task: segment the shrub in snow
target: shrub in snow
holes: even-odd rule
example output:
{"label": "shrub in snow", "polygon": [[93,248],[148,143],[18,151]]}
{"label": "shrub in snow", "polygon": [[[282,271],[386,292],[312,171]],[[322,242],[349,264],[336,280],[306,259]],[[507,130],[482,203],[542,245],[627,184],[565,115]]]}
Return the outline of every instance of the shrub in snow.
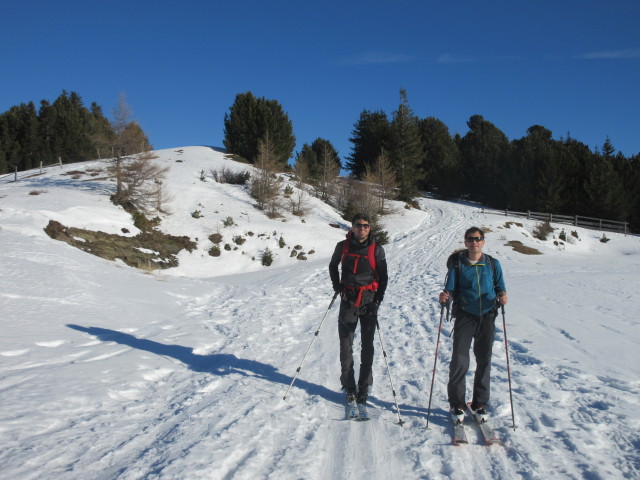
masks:
{"label": "shrub in snow", "polygon": [[263,253],[262,256],[261,261],[262,265],[266,266],[270,266],[272,264],[273,260],[273,254],[269,248],[266,248]]}
{"label": "shrub in snow", "polygon": [[554,230],[554,229],[549,222],[541,222],[535,226],[532,233],[534,237],[540,240],[547,240],[549,236]]}

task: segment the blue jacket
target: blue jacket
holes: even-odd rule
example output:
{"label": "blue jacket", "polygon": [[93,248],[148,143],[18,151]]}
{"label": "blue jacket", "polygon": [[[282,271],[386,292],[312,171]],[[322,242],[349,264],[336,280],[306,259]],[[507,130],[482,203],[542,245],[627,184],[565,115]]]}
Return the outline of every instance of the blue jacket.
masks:
{"label": "blue jacket", "polygon": [[499,261],[492,257],[495,270],[496,278],[494,279],[493,270],[485,254],[479,260],[476,264],[470,264],[465,254],[460,266],[460,275],[455,265],[452,265],[448,272],[444,289],[455,296],[456,290],[456,282],[458,282],[458,295],[455,299],[457,308],[474,315],[482,315],[496,306],[496,297],[498,293],[506,291],[502,270]]}

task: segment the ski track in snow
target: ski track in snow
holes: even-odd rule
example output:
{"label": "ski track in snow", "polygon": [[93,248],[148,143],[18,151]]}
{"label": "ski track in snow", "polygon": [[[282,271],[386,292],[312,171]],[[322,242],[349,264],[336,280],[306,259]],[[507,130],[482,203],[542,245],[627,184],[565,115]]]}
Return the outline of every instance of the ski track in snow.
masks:
{"label": "ski track in snow", "polygon": [[[502,318],[498,317],[492,376],[492,425],[506,445],[485,447],[476,425],[467,424],[468,447],[452,447],[446,395],[452,324],[443,321],[429,428],[425,428],[440,309],[436,299],[444,280],[446,256],[462,246],[461,235],[468,226],[500,223],[476,208],[424,199],[422,211],[412,214],[413,222],[390,220],[391,243],[385,247],[389,268],[389,287],[380,311],[380,329],[403,423],[401,427],[377,333],[369,422],[345,421],[344,397],[339,387],[337,303],[328,311],[332,293],[328,273],[328,258],[236,276],[197,279],[150,276],[95,258],[42,237],[24,237],[0,231],[3,247],[0,274],[4,280],[1,296],[7,336],[1,347],[0,477],[10,479],[193,479],[204,478],[227,479],[500,479],[635,479],[640,475],[639,396],[637,365],[630,375],[616,361],[609,370],[597,363],[619,354],[637,363],[638,336],[627,333],[639,324],[630,314],[637,306],[618,311],[611,298],[637,298],[636,261],[608,282],[608,272],[575,260],[528,269],[521,264],[537,259],[515,257],[506,249],[500,254],[510,295],[507,319],[516,429],[512,430]],[[312,339],[313,345],[286,400],[282,400]],[[13,285],[29,285],[37,278],[56,278],[56,282],[39,282],[36,290],[16,290]],[[528,281],[553,270],[546,283],[536,280],[537,292],[528,291]],[[499,232],[492,232],[487,251],[500,247]],[[222,200],[241,197],[235,189],[224,186]],[[599,345],[597,335],[616,340],[616,345]],[[358,365],[359,330],[354,350]],[[127,291],[135,284],[135,299]],[[531,294],[539,300],[523,302]],[[593,355],[602,347],[607,355]]]}

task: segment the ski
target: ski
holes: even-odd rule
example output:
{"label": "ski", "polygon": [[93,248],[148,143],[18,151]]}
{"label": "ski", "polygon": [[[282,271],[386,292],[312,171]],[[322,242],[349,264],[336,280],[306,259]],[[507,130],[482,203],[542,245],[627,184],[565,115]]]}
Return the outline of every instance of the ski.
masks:
{"label": "ski", "polygon": [[367,409],[366,404],[362,403],[358,404],[357,405],[358,415],[356,419],[356,420],[361,421],[368,421],[370,418]]}
{"label": "ski", "polygon": [[452,442],[453,445],[458,446],[469,444],[466,435],[464,424],[461,422],[454,422],[453,424],[454,430]]}
{"label": "ski", "polygon": [[476,417],[474,412],[471,408],[471,403],[467,404],[468,410],[470,414],[478,426],[484,439],[486,445],[502,445],[502,441],[497,437],[494,431],[491,427],[487,422],[480,422]]}

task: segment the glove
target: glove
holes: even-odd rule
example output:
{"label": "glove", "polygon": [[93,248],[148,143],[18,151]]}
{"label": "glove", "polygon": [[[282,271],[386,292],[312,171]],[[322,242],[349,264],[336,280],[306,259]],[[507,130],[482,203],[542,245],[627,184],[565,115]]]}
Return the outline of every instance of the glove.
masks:
{"label": "glove", "polygon": [[334,292],[339,294],[343,292],[344,290],[344,285],[340,283],[335,283],[337,284],[333,284],[333,288]]}
{"label": "glove", "polygon": [[378,306],[382,303],[384,296],[384,295],[378,292],[376,292],[374,296],[373,302]]}

